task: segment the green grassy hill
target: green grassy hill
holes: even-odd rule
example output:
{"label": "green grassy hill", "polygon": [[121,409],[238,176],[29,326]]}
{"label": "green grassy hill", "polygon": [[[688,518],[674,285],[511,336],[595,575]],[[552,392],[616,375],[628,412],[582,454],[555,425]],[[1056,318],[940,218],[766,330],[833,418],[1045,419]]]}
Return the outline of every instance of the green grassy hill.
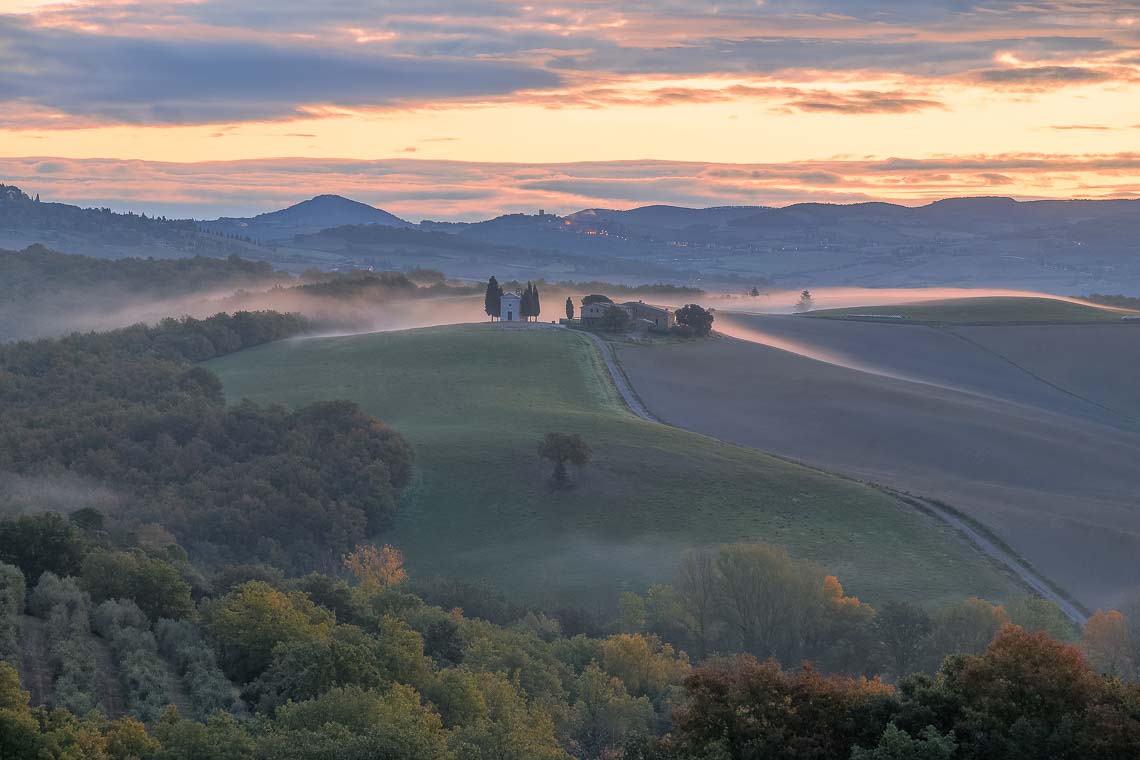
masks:
{"label": "green grassy hill", "polygon": [[[394,529],[382,539],[403,548],[412,574],[488,579],[507,592],[538,601],[575,604],[590,609],[612,608],[619,590],[643,590],[650,583],[669,580],[680,552],[693,545],[756,540],[789,546],[794,555],[819,560],[853,592],[873,601],[900,598],[934,603],[974,595],[1003,600],[1013,594],[1013,583],[953,532],[875,490],[692,433],[642,421],[623,408],[596,350],[583,336],[570,331],[471,325],[331,338],[293,340],[254,348],[211,362],[231,398],[299,405],[316,400],[351,398],[404,434],[417,449],[417,480],[406,496]],[[538,440],[548,431],[580,432],[594,449],[594,464],[575,474],[576,488],[554,493],[546,486],[551,468],[536,455]]]}
{"label": "green grassy hill", "polygon": [[[1041,297],[998,297],[994,296],[924,301],[901,305],[871,306],[811,311],[804,316],[816,318],[855,319],[951,324],[1029,324],[1054,323],[1119,322],[1124,315],[1140,316],[1139,312]],[[889,319],[898,315],[902,320]],[[861,315],[878,315],[869,317]]]}

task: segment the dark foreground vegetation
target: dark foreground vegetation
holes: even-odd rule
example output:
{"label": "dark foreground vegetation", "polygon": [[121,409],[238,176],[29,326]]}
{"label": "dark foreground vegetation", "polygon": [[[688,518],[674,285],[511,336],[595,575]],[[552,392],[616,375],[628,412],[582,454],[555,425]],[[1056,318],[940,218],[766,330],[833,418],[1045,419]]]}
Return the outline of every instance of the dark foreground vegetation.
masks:
{"label": "dark foreground vegetation", "polygon": [[[483,586],[452,581],[408,582],[398,550],[364,545],[346,555],[340,572],[287,577],[268,565],[234,565],[208,575],[143,539],[110,536],[90,510],[70,518],[49,514],[0,522],[0,572],[0,672],[0,758],[512,758],[613,758],[679,760],[714,758],[1127,758],[1140,748],[1140,686],[1119,676],[1136,677],[1128,627],[1091,622],[1080,645],[1059,641],[1046,631],[1072,635],[1055,607],[1030,599],[1007,611],[975,599],[931,614],[912,605],[890,605],[879,611],[844,594],[838,580],[769,546],[739,545],[686,556],[673,585],[623,600],[621,619],[601,629],[578,612],[522,610]],[[1111,646],[1125,672],[1105,676],[1092,664]],[[28,645],[32,627],[46,636],[45,655]],[[35,698],[20,686],[19,673],[34,684]],[[113,668],[100,663],[99,652],[109,652]],[[696,643],[689,655],[677,644]],[[867,675],[880,666],[886,677]]]}

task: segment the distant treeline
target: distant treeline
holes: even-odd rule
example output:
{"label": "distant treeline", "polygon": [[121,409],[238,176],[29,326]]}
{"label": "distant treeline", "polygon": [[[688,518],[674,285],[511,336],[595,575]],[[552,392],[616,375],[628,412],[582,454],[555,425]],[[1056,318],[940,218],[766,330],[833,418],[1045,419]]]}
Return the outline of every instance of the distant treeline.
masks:
{"label": "distant treeline", "polygon": [[0,184],[0,227],[19,229],[41,229],[85,234],[94,242],[116,245],[139,245],[148,241],[162,241],[177,248],[192,247],[198,234],[196,223],[191,220],[176,220],[131,213],[116,213],[107,208],[85,208],[59,203],[40,202],[37,196],[34,200],[17,187]]}
{"label": "distant treeline", "polygon": [[246,403],[227,408],[218,377],[192,363],[301,333],[310,323],[298,315],[241,312],[204,319],[164,320],[161,324],[0,346],[0,470],[49,477],[63,470],[96,480],[126,495],[129,505],[120,517],[129,523],[160,522],[199,556],[219,560],[235,556],[277,558],[282,566],[313,566],[387,526],[410,472],[411,452],[401,437],[348,402],[325,402],[295,411]]}
{"label": "distant treeline", "polygon": [[[367,224],[363,225],[345,225],[324,229],[318,235],[322,237],[333,237],[357,245],[380,244],[394,244],[426,247],[438,249],[467,251],[478,250],[484,251],[493,250],[494,246],[468,238],[442,232],[393,227],[380,224]],[[303,242],[314,236],[308,235],[295,235],[294,242]]]}
{"label": "distant treeline", "polygon": [[[442,274],[433,270],[419,269],[408,273],[396,272],[377,272],[362,270],[346,272],[317,272],[310,270],[302,274],[302,283],[294,288],[299,293],[318,297],[349,298],[359,296],[382,296],[389,299],[442,296],[447,295],[471,295],[482,292],[482,286],[447,283]],[[419,286],[413,277],[429,284]]]}
{"label": "distant treeline", "polygon": [[134,296],[169,297],[221,288],[236,288],[270,284],[274,281],[290,281],[289,275],[275,270],[267,262],[254,262],[235,256],[220,258],[201,256],[165,259],[133,258],[107,259],[55,252],[41,245],[33,245],[21,251],[0,250],[0,302],[24,301],[44,293],[69,292],[73,298],[76,293],[115,287],[120,297]]}
{"label": "distant treeline", "polygon": [[1081,297],[1082,299],[1090,302],[1112,307],[1129,309],[1134,310],[1140,310],[1140,298],[1121,295],[1115,295],[1093,294]]}

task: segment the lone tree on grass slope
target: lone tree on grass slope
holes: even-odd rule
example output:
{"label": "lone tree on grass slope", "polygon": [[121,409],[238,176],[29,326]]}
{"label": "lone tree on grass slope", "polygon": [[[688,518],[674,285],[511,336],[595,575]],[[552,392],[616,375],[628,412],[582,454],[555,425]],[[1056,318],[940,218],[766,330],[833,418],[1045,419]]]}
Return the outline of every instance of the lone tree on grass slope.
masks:
{"label": "lone tree on grass slope", "polygon": [[566,314],[568,320],[573,320],[575,315],[575,307],[572,298],[568,296],[566,300],[565,308]]}
{"label": "lone tree on grass slope", "polygon": [[579,434],[553,433],[548,433],[539,445],[539,455],[555,464],[551,485],[556,488],[566,488],[570,483],[566,464],[571,463],[578,467],[582,467],[589,463],[593,452]]}

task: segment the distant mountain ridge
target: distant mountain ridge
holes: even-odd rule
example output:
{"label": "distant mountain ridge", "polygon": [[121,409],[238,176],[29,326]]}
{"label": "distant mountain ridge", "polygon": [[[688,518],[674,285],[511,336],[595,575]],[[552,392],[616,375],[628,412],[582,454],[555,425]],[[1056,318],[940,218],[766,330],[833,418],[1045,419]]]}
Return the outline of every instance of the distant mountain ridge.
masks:
{"label": "distant mountain ridge", "polygon": [[800,203],[783,207],[747,206],[685,207],[659,204],[627,209],[588,208],[565,215],[512,213],[477,222],[410,222],[387,211],[337,195],[321,195],[285,208],[246,218],[175,221],[33,200],[16,188],[0,191],[0,248],[18,249],[37,242],[58,250],[109,258],[128,256],[241,255],[296,272],[309,268],[437,268],[453,277],[480,279],[509,271],[517,278],[567,277],[580,280],[651,281],[751,289],[756,285],[797,289],[835,285],[868,287],[993,286],[1064,293],[1113,292],[1140,295],[1140,200],[1058,200],[1020,201],[1005,197],[949,198],[914,207],[876,201],[850,204]]}

